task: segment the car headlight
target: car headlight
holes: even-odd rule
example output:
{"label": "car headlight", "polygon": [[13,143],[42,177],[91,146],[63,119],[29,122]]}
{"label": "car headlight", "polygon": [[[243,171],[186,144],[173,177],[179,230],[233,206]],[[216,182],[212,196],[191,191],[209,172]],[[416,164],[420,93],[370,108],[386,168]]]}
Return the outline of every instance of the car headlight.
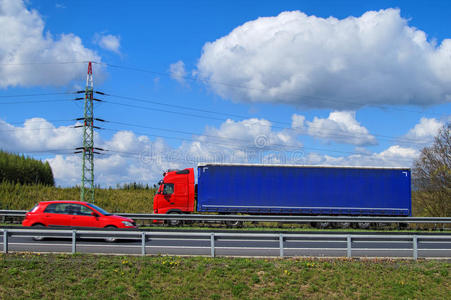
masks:
{"label": "car headlight", "polygon": [[134,226],[131,222],[127,221],[122,221],[122,224],[125,226],[131,226],[129,227]]}

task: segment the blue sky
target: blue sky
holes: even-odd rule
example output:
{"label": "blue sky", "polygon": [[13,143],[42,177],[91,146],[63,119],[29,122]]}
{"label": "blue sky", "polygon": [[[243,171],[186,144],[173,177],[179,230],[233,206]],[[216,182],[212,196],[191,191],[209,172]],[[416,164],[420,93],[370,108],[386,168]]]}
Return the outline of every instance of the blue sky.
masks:
{"label": "blue sky", "polygon": [[158,181],[163,169],[191,167],[202,161],[344,165],[410,166],[422,147],[429,145],[440,127],[451,119],[451,77],[450,2],[443,1],[131,1],[126,5],[109,1],[0,1],[0,148],[48,160],[52,166],[58,184],[63,186],[79,184],[80,157],[70,152],[81,144],[80,130],[71,128],[82,114],[83,104],[70,100],[76,96],[68,93],[85,87],[87,60],[94,60],[94,88],[114,96],[98,96],[106,102],[95,105],[95,116],[111,122],[97,125],[105,128],[97,132],[96,144],[110,151],[96,159],[96,182],[104,186],[134,181],[154,184]]}

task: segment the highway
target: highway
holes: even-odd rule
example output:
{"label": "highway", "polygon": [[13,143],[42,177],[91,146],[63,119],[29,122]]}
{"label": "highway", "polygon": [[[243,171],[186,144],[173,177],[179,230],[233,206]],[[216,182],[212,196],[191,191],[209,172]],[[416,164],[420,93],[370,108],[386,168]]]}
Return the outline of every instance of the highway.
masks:
{"label": "highway", "polygon": [[[160,234],[161,235],[148,237],[145,242],[145,253],[149,255],[211,255],[211,242],[210,237],[200,236],[187,237],[174,235],[177,231],[170,231],[167,236]],[[214,246],[216,256],[234,256],[267,257],[280,255],[280,239],[259,238],[256,233],[254,237],[239,238],[235,237],[215,237]],[[341,239],[334,240],[333,236],[327,240],[318,237],[292,238],[288,234],[283,243],[284,248],[283,252],[284,256],[346,257],[347,243]],[[356,237],[352,242],[352,257],[412,257],[412,241],[388,241],[383,239],[370,241]],[[121,254],[141,255],[142,247],[142,240],[122,239],[112,243],[102,239],[84,238],[78,238],[75,251],[82,253]],[[35,241],[32,236],[13,235],[8,238],[8,251],[47,252],[71,252],[72,242],[70,238],[50,237],[40,241]],[[432,239],[418,242],[418,258],[451,258],[451,240]],[[3,236],[0,236],[0,250],[3,251]]]}

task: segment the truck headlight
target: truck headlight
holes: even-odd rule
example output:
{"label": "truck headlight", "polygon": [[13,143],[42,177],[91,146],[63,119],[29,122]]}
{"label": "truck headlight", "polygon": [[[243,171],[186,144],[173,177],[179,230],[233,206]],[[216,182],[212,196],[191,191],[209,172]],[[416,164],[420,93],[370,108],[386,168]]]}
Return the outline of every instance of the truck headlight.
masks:
{"label": "truck headlight", "polygon": [[131,227],[134,226],[131,222],[127,221],[122,221],[122,224],[125,226]]}

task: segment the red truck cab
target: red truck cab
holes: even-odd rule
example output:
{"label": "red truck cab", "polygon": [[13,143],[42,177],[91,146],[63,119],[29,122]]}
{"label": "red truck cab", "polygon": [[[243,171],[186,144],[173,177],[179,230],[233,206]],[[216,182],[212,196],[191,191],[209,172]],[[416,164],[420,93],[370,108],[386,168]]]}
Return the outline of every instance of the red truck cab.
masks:
{"label": "red truck cab", "polygon": [[181,170],[169,170],[163,174],[164,178],[159,183],[159,188],[154,197],[154,213],[157,214],[180,213],[189,213],[194,212],[195,204],[195,189],[194,168],[188,168]]}

